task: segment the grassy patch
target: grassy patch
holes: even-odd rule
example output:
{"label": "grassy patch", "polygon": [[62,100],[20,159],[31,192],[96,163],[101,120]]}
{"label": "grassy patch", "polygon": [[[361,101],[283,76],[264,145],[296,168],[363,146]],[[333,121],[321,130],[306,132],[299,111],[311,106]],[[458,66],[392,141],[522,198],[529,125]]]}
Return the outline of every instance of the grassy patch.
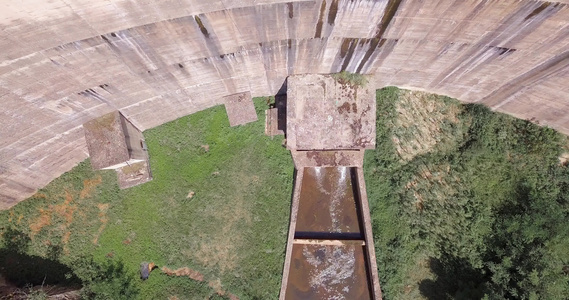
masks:
{"label": "grassy patch", "polygon": [[[52,183],[33,197],[0,214],[2,234],[14,231],[25,241],[20,249],[22,253],[49,259],[68,268],[84,282],[92,283],[91,293],[105,295],[106,290],[121,290],[131,298],[150,299],[165,299],[173,295],[184,299],[225,298],[216,293],[220,289],[244,299],[276,299],[279,291],[288,226],[293,167],[290,155],[281,145],[282,139],[264,136],[264,111],[267,101],[263,98],[255,100],[259,121],[230,129],[224,107],[219,106],[185,117],[145,132],[154,180],[143,185],[119,191],[114,171],[94,172],[87,160]],[[188,267],[205,275],[203,283],[184,277],[169,277],[158,269],[144,282],[137,279],[139,264],[144,261],[153,261],[159,266],[166,266],[172,269]],[[115,276],[132,282],[132,286],[106,281],[97,275],[112,271]],[[187,197],[190,191],[194,192],[193,197]]]}

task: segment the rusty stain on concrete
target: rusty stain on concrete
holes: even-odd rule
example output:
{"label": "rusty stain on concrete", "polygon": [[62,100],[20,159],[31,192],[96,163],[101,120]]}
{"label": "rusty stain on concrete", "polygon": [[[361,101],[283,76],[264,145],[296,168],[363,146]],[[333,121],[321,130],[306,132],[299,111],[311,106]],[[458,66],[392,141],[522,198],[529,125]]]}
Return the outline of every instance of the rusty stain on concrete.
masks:
{"label": "rusty stain on concrete", "polygon": [[375,91],[365,85],[361,86],[340,80],[328,75],[307,74],[291,76],[287,79],[287,147],[292,150],[323,150],[366,149],[375,148]]}

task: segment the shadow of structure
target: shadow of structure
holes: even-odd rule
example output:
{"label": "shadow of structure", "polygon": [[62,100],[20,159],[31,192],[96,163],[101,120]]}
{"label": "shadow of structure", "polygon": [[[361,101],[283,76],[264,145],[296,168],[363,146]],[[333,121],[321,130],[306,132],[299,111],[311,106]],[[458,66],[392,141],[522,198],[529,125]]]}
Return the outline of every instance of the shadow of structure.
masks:
{"label": "shadow of structure", "polygon": [[134,279],[128,271],[122,261],[110,260],[100,263],[95,262],[92,258],[81,258],[75,261],[72,268],[58,261],[62,247],[54,246],[48,249],[47,258],[27,254],[31,241],[27,234],[12,228],[8,228],[4,232],[3,238],[4,244],[0,251],[0,274],[8,285],[0,287],[0,298],[11,295],[19,289],[42,289],[47,295],[60,295],[67,292],[74,292],[78,298],[80,288],[84,296],[90,299],[96,296],[101,299],[132,299],[138,294],[138,290],[134,283]]}
{"label": "shadow of structure", "polygon": [[274,105],[277,109],[277,130],[282,131],[286,136],[286,123],[287,107],[286,103],[287,99],[287,95],[285,94],[283,95],[276,95],[275,98],[275,103]]}
{"label": "shadow of structure", "polygon": [[6,280],[18,287],[23,287],[27,285],[50,285],[81,286],[81,281],[74,275],[72,270],[67,266],[57,261],[61,248],[56,246],[50,248],[48,252],[48,258],[25,254],[31,241],[28,235],[17,230],[10,228],[4,232],[4,247],[0,249],[0,272]]}
{"label": "shadow of structure", "polygon": [[431,270],[436,276],[435,280],[428,279],[422,280],[419,284],[419,289],[422,295],[430,300],[459,299],[482,299],[485,291],[485,283],[488,279],[486,275],[480,270],[474,268],[464,259],[443,255],[442,259],[431,258],[429,262]]}

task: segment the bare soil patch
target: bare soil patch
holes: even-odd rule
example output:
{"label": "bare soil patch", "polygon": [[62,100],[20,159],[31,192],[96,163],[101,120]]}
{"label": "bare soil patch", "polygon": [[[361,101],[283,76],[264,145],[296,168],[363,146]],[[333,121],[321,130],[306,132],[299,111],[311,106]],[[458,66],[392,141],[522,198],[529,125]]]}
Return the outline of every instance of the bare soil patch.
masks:
{"label": "bare soil patch", "polygon": [[569,152],[564,152],[566,153],[561,154],[559,158],[559,161],[561,165],[568,165],[569,163]]}
{"label": "bare soil patch", "polygon": [[[73,215],[77,209],[77,205],[73,203],[74,201],[72,193],[68,190],[65,190],[65,201],[61,204],[54,205],[50,205],[46,208],[39,208],[39,216],[29,223],[29,227],[31,231],[31,236],[32,238],[40,232],[44,227],[52,225],[52,221],[57,221],[55,222],[60,223],[62,219],[63,223],[60,227],[64,230],[73,222]],[[57,219],[53,220],[55,216]]]}
{"label": "bare soil patch", "polygon": [[65,199],[66,199],[63,204],[51,206],[49,207],[55,212],[62,218],[65,220],[65,225],[68,226],[73,222],[73,215],[74,213],[77,209],[77,205],[73,204],[73,197],[72,193],[67,190],[65,192]]}
{"label": "bare soil patch", "polygon": [[[167,267],[162,267],[161,270],[163,273],[169,276],[186,276],[193,280],[204,282],[204,275],[197,271],[186,267],[179,268],[174,270]],[[215,293],[221,296],[227,296],[231,300],[240,300],[237,296],[230,293],[224,290],[220,279],[217,279],[208,281],[208,286],[214,289]],[[178,299],[178,296],[172,296],[168,299]]]}
{"label": "bare soil patch", "polygon": [[190,278],[191,279],[198,281],[203,281],[204,279],[204,275],[199,272],[195,270],[193,270],[187,267],[185,267],[173,270],[174,269],[170,269],[167,267],[162,267],[161,270],[164,273],[170,276],[186,276]]}

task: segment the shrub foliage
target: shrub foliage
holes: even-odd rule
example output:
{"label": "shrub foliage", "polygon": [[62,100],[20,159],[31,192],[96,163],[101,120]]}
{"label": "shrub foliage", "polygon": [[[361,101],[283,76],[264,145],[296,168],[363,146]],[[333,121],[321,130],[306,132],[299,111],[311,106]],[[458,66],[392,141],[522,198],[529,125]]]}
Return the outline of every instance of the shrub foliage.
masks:
{"label": "shrub foliage", "polygon": [[[560,164],[558,158],[566,139],[552,129],[540,127],[530,122],[492,112],[484,106],[470,104],[462,105],[459,119],[461,131],[453,135],[452,147],[437,148],[406,161],[400,158],[393,144],[394,132],[406,130],[397,123],[397,106],[401,90],[390,87],[377,91],[377,150],[366,154],[366,178],[372,214],[380,279],[386,299],[564,299],[569,293],[569,252],[560,249],[569,249],[569,232],[567,224],[569,212],[569,168]],[[457,129],[456,125],[446,124],[436,134],[440,136]],[[436,101],[455,101],[440,96]]]}

